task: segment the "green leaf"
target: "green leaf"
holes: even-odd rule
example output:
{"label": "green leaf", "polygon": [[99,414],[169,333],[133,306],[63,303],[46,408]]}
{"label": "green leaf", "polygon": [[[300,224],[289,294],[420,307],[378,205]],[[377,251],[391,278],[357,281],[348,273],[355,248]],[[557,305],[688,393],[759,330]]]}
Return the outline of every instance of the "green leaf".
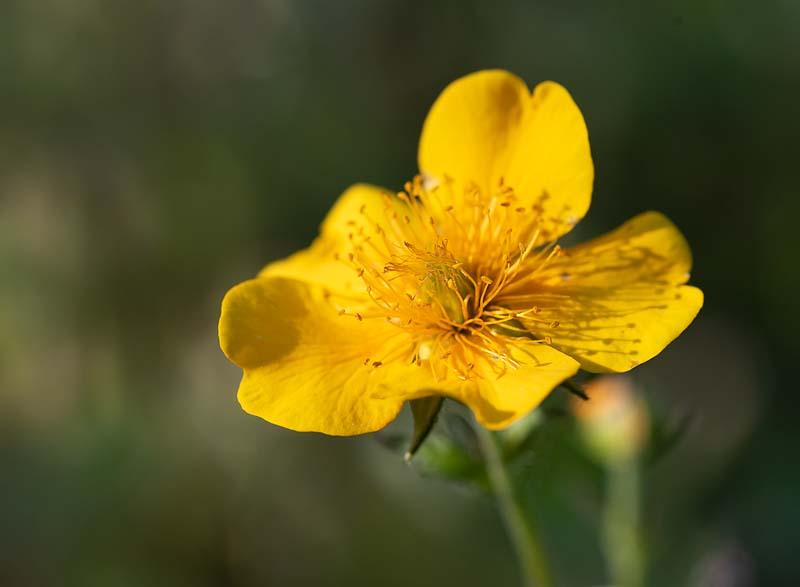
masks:
{"label": "green leaf", "polygon": [[431,396],[422,398],[409,401],[414,420],[414,430],[411,442],[404,456],[405,462],[410,462],[414,455],[428,436],[433,428],[444,401],[443,396]]}
{"label": "green leaf", "polygon": [[546,419],[545,411],[536,409],[532,411],[527,415],[516,422],[506,429],[499,432],[498,436],[501,441],[504,455],[509,459],[514,457],[526,444],[540,428]]}
{"label": "green leaf", "polygon": [[567,379],[558,386],[567,390],[567,391],[585,401],[587,401],[590,399],[583,386],[575,382],[570,379]]}
{"label": "green leaf", "polygon": [[414,465],[420,474],[456,482],[465,482],[483,484],[485,480],[485,471],[484,466],[480,459],[472,455],[462,446],[451,438],[441,434],[437,433],[428,439],[414,460]]}
{"label": "green leaf", "polygon": [[651,421],[650,441],[649,446],[644,456],[645,461],[649,465],[653,465],[659,461],[676,447],[685,436],[689,430],[693,420],[691,415],[686,414],[676,422],[668,423],[662,418],[653,417]]}

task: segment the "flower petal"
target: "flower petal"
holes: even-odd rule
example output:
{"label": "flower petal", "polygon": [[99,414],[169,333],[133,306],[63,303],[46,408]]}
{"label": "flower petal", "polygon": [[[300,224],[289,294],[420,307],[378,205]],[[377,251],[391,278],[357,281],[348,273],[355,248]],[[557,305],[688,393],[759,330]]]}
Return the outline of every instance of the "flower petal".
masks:
{"label": "flower petal", "polygon": [[580,367],[577,361],[549,346],[519,337],[510,347],[512,358],[521,365],[517,368],[508,367],[503,375],[498,378],[487,369],[482,379],[474,383],[466,384],[446,392],[452,397],[467,405],[473,412],[480,423],[491,430],[505,428],[537,407],[551,391],[563,381],[576,373]]}
{"label": "flower petal", "polygon": [[524,286],[528,289],[525,295],[512,287],[498,303],[519,304],[526,298],[526,304],[536,305],[538,311],[523,322],[537,336],[552,342],[553,346],[578,360],[584,369],[595,372],[624,372],[658,354],[692,322],[703,303],[703,294],[699,289],[686,285],[691,267],[691,253],[683,236],[669,220],[659,213],[649,212],[635,217],[607,235],[567,250],[534,276],[533,281]]}
{"label": "flower petal", "polygon": [[530,207],[542,218],[542,230],[548,238],[555,238],[569,231],[589,208],[594,173],[586,126],[582,114],[565,88],[553,82],[540,83],[531,95],[523,81],[506,71],[490,70],[468,75],[450,84],[435,102],[424,124],[419,149],[419,166],[424,175],[442,180],[450,177],[463,187],[474,181],[486,195],[497,192],[501,185],[512,188],[517,206]]}
{"label": "flower petal", "polygon": [[549,238],[555,238],[567,232],[584,216],[590,205],[594,174],[587,129],[581,112],[566,89],[555,82],[544,82],[537,85],[530,100],[510,159],[505,170],[505,184],[514,188],[516,194],[528,205],[532,204],[542,211],[544,218],[543,228]]}
{"label": "flower petal", "polygon": [[493,181],[503,169],[508,154],[527,108],[530,96],[527,86],[523,81],[509,72],[497,70],[475,72],[449,84],[434,103],[424,123],[419,146],[419,166],[423,174],[441,179],[447,176],[463,182],[474,181],[485,190],[494,185]]}
{"label": "flower petal", "polygon": [[[385,214],[387,190],[367,184],[356,184],[347,189],[339,198],[331,209],[320,227],[320,236],[308,247],[288,257],[269,264],[259,273],[260,277],[270,276],[275,277],[282,276],[322,286],[338,295],[351,296],[366,296],[365,287],[363,282],[358,276],[354,267],[348,263],[348,255],[352,249],[349,236],[354,230],[354,225],[357,220],[363,219],[365,213],[374,218],[381,218]],[[398,200],[395,205],[402,205]]]}
{"label": "flower petal", "polygon": [[380,319],[358,319],[351,315],[339,315],[320,289],[298,281],[279,277],[267,277],[246,281],[232,288],[224,298],[219,326],[220,345],[227,357],[245,370],[238,394],[243,409],[272,423],[298,431],[316,431],[334,435],[353,435],[379,430],[395,418],[407,394],[418,383],[415,377],[423,370],[391,358],[408,354],[410,347],[402,331]]}

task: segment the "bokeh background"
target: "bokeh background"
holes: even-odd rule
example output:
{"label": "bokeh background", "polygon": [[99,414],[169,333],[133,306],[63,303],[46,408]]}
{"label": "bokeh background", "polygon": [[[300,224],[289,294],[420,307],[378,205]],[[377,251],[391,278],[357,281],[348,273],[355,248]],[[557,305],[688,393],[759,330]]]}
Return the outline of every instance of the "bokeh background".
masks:
{"label": "bokeh background", "polygon": [[[219,351],[215,332],[220,300],[228,287],[254,274],[262,265],[307,244],[335,197],[356,180],[398,187],[415,172],[418,134],[428,107],[448,81],[487,66],[510,69],[530,82],[554,78],[568,87],[586,116],[597,173],[592,209],[576,237],[592,237],[649,208],[663,211],[683,229],[696,254],[693,281],[706,291],[706,306],[693,326],[661,356],[636,371],[636,383],[664,420],[690,422],[671,452],[646,468],[645,526],[650,546],[650,585],[737,586],[800,584],[797,531],[800,526],[796,362],[800,355],[798,166],[800,71],[800,2],[784,1],[566,2],[198,0],[3,0],[0,4],[0,584],[12,586],[515,585],[517,569],[492,500],[479,490],[421,475],[373,436],[340,440],[279,429],[241,412],[234,396],[240,372]],[[518,478],[526,505],[542,527],[561,585],[600,585],[605,580],[597,525],[597,469],[547,435]],[[411,422],[405,415],[397,429],[407,433]]]}

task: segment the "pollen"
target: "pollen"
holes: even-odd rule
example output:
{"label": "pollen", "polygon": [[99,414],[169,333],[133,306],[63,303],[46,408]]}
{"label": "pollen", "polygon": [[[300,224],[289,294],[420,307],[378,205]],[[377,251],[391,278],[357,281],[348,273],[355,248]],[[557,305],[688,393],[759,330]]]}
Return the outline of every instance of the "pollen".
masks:
{"label": "pollen", "polygon": [[349,263],[365,285],[372,302],[372,307],[353,314],[359,321],[375,318],[384,320],[411,336],[413,347],[409,362],[428,365],[437,379],[453,375],[462,379],[475,379],[487,364],[499,375],[508,367],[516,367],[510,351],[515,339],[526,337],[543,343],[547,339],[536,335],[529,325],[538,323],[544,328],[555,328],[560,324],[552,320],[537,320],[535,316],[540,310],[531,291],[547,265],[561,254],[560,246],[547,240],[541,214],[520,205],[513,187],[501,179],[494,189],[486,191],[471,182],[460,184],[448,178],[439,185],[429,186],[418,175],[396,194],[386,193],[382,210],[377,212],[362,205],[352,220],[352,251],[348,256]]}

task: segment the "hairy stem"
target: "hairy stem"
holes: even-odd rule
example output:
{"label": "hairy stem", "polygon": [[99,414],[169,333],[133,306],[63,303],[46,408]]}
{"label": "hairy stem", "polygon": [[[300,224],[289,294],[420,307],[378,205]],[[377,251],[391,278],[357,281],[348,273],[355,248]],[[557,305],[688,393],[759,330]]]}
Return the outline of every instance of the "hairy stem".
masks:
{"label": "hairy stem", "polygon": [[640,494],[638,465],[634,459],[610,467],[607,473],[608,484],[605,514],[605,547],[611,578],[616,587],[641,587],[644,583],[645,564],[640,524]]}
{"label": "hairy stem", "polygon": [[515,550],[526,587],[552,587],[552,581],[546,558],[533,524],[525,516],[515,494],[511,480],[496,439],[490,431],[477,424],[476,430],[485,462],[489,481],[509,537]]}

